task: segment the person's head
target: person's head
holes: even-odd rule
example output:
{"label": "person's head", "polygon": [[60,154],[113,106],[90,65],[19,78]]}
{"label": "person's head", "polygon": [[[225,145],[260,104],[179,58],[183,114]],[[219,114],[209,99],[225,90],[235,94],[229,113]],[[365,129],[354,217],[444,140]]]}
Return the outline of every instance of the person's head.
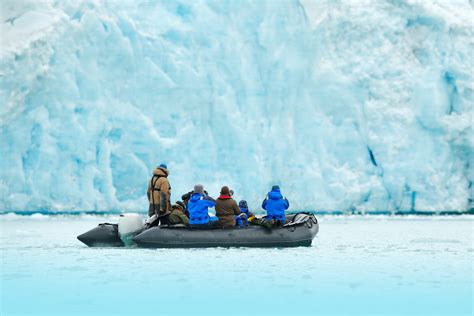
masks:
{"label": "person's head", "polygon": [[242,208],[243,208],[247,209],[248,207],[247,202],[245,200],[241,200],[239,203],[239,207]]}
{"label": "person's head", "polygon": [[172,209],[177,209],[182,211],[183,210],[185,209],[178,203],[180,202],[176,202],[176,203],[172,205]]}
{"label": "person's head", "polygon": [[221,189],[220,193],[221,195],[225,195],[229,196],[231,195],[230,190],[228,186],[223,186]]}
{"label": "person's head", "polygon": [[279,185],[273,185],[271,191],[280,191],[280,189]]}
{"label": "person's head", "polygon": [[181,202],[183,201],[178,201],[177,200],[176,205],[180,206],[182,210],[186,209],[186,207],[185,203]]}
{"label": "person's head", "polygon": [[168,176],[169,174],[169,170],[167,169],[167,165],[164,163],[162,163],[156,167],[153,171],[153,174],[156,175],[162,175],[164,173],[165,176]]}
{"label": "person's head", "polygon": [[204,194],[202,195],[206,194],[205,193],[203,185],[199,184],[196,184],[194,187],[194,193]]}

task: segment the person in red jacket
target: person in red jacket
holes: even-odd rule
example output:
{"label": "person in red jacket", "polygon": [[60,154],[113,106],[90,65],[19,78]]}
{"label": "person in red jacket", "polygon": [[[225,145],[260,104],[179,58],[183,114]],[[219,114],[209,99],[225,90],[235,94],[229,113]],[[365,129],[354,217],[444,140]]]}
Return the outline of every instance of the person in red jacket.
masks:
{"label": "person in red jacket", "polygon": [[216,215],[219,219],[216,225],[223,228],[235,226],[236,224],[235,216],[241,214],[241,213],[236,201],[231,197],[231,192],[227,186],[223,186],[221,189],[220,195],[216,202],[215,208],[216,212]]}

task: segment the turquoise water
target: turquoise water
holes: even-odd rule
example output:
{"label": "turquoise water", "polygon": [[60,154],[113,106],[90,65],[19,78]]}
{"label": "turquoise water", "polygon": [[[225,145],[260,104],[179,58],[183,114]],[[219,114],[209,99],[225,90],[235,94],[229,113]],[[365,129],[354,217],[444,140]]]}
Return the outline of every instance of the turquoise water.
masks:
{"label": "turquoise water", "polygon": [[117,222],[117,217],[81,216],[31,216],[1,215],[0,219],[1,279],[1,315],[43,314],[48,315],[134,315],[138,314],[169,315],[251,315],[461,315],[473,315],[473,298],[474,216],[468,216],[324,216],[320,217],[320,231],[312,247],[288,249],[179,249],[171,250],[88,248],[77,240],[76,236],[102,222]]}

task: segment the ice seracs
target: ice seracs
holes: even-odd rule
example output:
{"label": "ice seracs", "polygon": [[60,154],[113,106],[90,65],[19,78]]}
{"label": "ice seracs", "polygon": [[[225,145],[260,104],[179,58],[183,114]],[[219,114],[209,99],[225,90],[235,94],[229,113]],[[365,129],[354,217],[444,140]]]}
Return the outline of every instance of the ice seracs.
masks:
{"label": "ice seracs", "polygon": [[292,202],[292,209],[350,210],[363,211],[465,211],[471,207],[473,172],[469,162],[473,147],[472,126],[473,91],[472,24],[473,9],[468,1],[438,2],[414,1],[390,2],[368,1],[346,4],[330,2],[318,4],[308,1],[207,2],[191,3],[137,1],[131,5],[110,1],[61,2],[45,1],[1,1],[0,88],[0,209],[8,211],[35,210],[146,210],[146,183],[152,169],[160,161],[168,161],[174,201],[195,183],[203,183],[215,196],[224,182],[232,187],[238,199],[245,199],[255,207],[270,184],[279,183]]}

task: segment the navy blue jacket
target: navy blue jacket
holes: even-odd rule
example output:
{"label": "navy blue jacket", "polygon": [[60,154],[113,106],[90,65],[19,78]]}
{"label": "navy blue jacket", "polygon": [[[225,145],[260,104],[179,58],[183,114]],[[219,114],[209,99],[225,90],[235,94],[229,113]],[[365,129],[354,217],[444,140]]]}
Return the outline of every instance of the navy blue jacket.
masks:
{"label": "navy blue jacket", "polygon": [[249,219],[251,217],[255,215],[251,212],[250,212],[248,208],[239,207],[240,210],[242,214],[246,214]]}

